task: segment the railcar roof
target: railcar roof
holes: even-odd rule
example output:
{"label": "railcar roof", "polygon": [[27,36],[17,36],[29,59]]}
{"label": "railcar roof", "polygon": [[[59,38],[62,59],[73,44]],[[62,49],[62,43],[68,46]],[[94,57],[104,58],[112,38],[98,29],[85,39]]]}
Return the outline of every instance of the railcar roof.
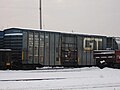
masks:
{"label": "railcar roof", "polygon": [[96,35],[92,34],[82,34],[78,32],[74,32],[60,31],[50,30],[42,29],[38,29],[24,28],[7,28],[9,29],[5,29],[4,31],[11,30],[16,30],[29,31],[33,31],[40,32],[38,31],[45,32],[50,32],[55,33],[68,34],[78,35],[85,36],[92,36],[103,37],[107,37],[104,35],[100,35],[94,34]]}

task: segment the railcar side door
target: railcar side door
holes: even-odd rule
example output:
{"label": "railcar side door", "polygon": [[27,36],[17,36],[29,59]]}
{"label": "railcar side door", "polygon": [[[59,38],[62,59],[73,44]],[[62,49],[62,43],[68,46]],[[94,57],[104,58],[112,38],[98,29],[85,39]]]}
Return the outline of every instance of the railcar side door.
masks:
{"label": "railcar side door", "polygon": [[77,57],[78,53],[77,46],[77,37],[74,35],[63,35],[62,38],[62,43],[61,47],[62,45],[61,50],[61,64],[64,66],[77,66],[78,64]]}

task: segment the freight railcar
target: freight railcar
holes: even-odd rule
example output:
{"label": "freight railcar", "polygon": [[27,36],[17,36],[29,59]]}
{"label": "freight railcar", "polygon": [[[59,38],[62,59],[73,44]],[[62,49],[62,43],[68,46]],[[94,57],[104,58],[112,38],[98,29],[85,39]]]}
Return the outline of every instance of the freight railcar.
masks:
{"label": "freight railcar", "polygon": [[111,49],[112,50],[119,49],[119,45],[116,38],[115,37],[111,37],[96,35],[89,35],[81,34],[70,32],[71,33],[62,32],[58,32],[46,30],[38,30],[26,29],[14,28],[4,29],[3,49],[11,49],[11,68],[14,69],[34,69],[37,67],[50,66],[54,67],[55,66],[75,67],[90,66],[96,65],[96,62],[94,58],[93,57],[93,50],[104,50],[107,48]]}

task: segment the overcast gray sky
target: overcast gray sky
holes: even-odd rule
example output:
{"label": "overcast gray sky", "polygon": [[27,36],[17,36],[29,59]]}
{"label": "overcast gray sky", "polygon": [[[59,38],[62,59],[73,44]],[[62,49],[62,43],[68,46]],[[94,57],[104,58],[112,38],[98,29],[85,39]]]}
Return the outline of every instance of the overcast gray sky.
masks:
{"label": "overcast gray sky", "polygon": [[[42,0],[43,18],[43,28],[46,29],[62,31],[72,31],[81,33],[94,34],[98,34],[116,36],[120,36],[120,0]],[[0,0],[0,29],[6,28],[9,27],[15,27],[30,28],[34,28],[38,29],[39,27],[39,0]]]}

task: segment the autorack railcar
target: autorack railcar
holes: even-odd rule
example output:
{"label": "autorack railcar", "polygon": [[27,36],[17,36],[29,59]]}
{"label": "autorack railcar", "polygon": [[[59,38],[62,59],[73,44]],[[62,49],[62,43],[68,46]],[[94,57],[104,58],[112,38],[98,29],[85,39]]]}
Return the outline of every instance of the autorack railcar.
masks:
{"label": "autorack railcar", "polygon": [[98,35],[92,35],[80,34],[72,32],[68,33],[69,32],[61,32],[46,30],[34,30],[30,29],[12,28],[8,28],[10,29],[6,29],[2,32],[4,32],[3,48],[6,49],[11,49],[11,65],[12,69],[34,69],[37,67],[50,66],[54,67],[55,66],[76,67],[87,66],[91,66],[96,65],[96,62],[93,57],[93,50],[106,50],[104,49],[109,48],[112,50],[118,49],[119,47],[115,37],[110,37]]}

